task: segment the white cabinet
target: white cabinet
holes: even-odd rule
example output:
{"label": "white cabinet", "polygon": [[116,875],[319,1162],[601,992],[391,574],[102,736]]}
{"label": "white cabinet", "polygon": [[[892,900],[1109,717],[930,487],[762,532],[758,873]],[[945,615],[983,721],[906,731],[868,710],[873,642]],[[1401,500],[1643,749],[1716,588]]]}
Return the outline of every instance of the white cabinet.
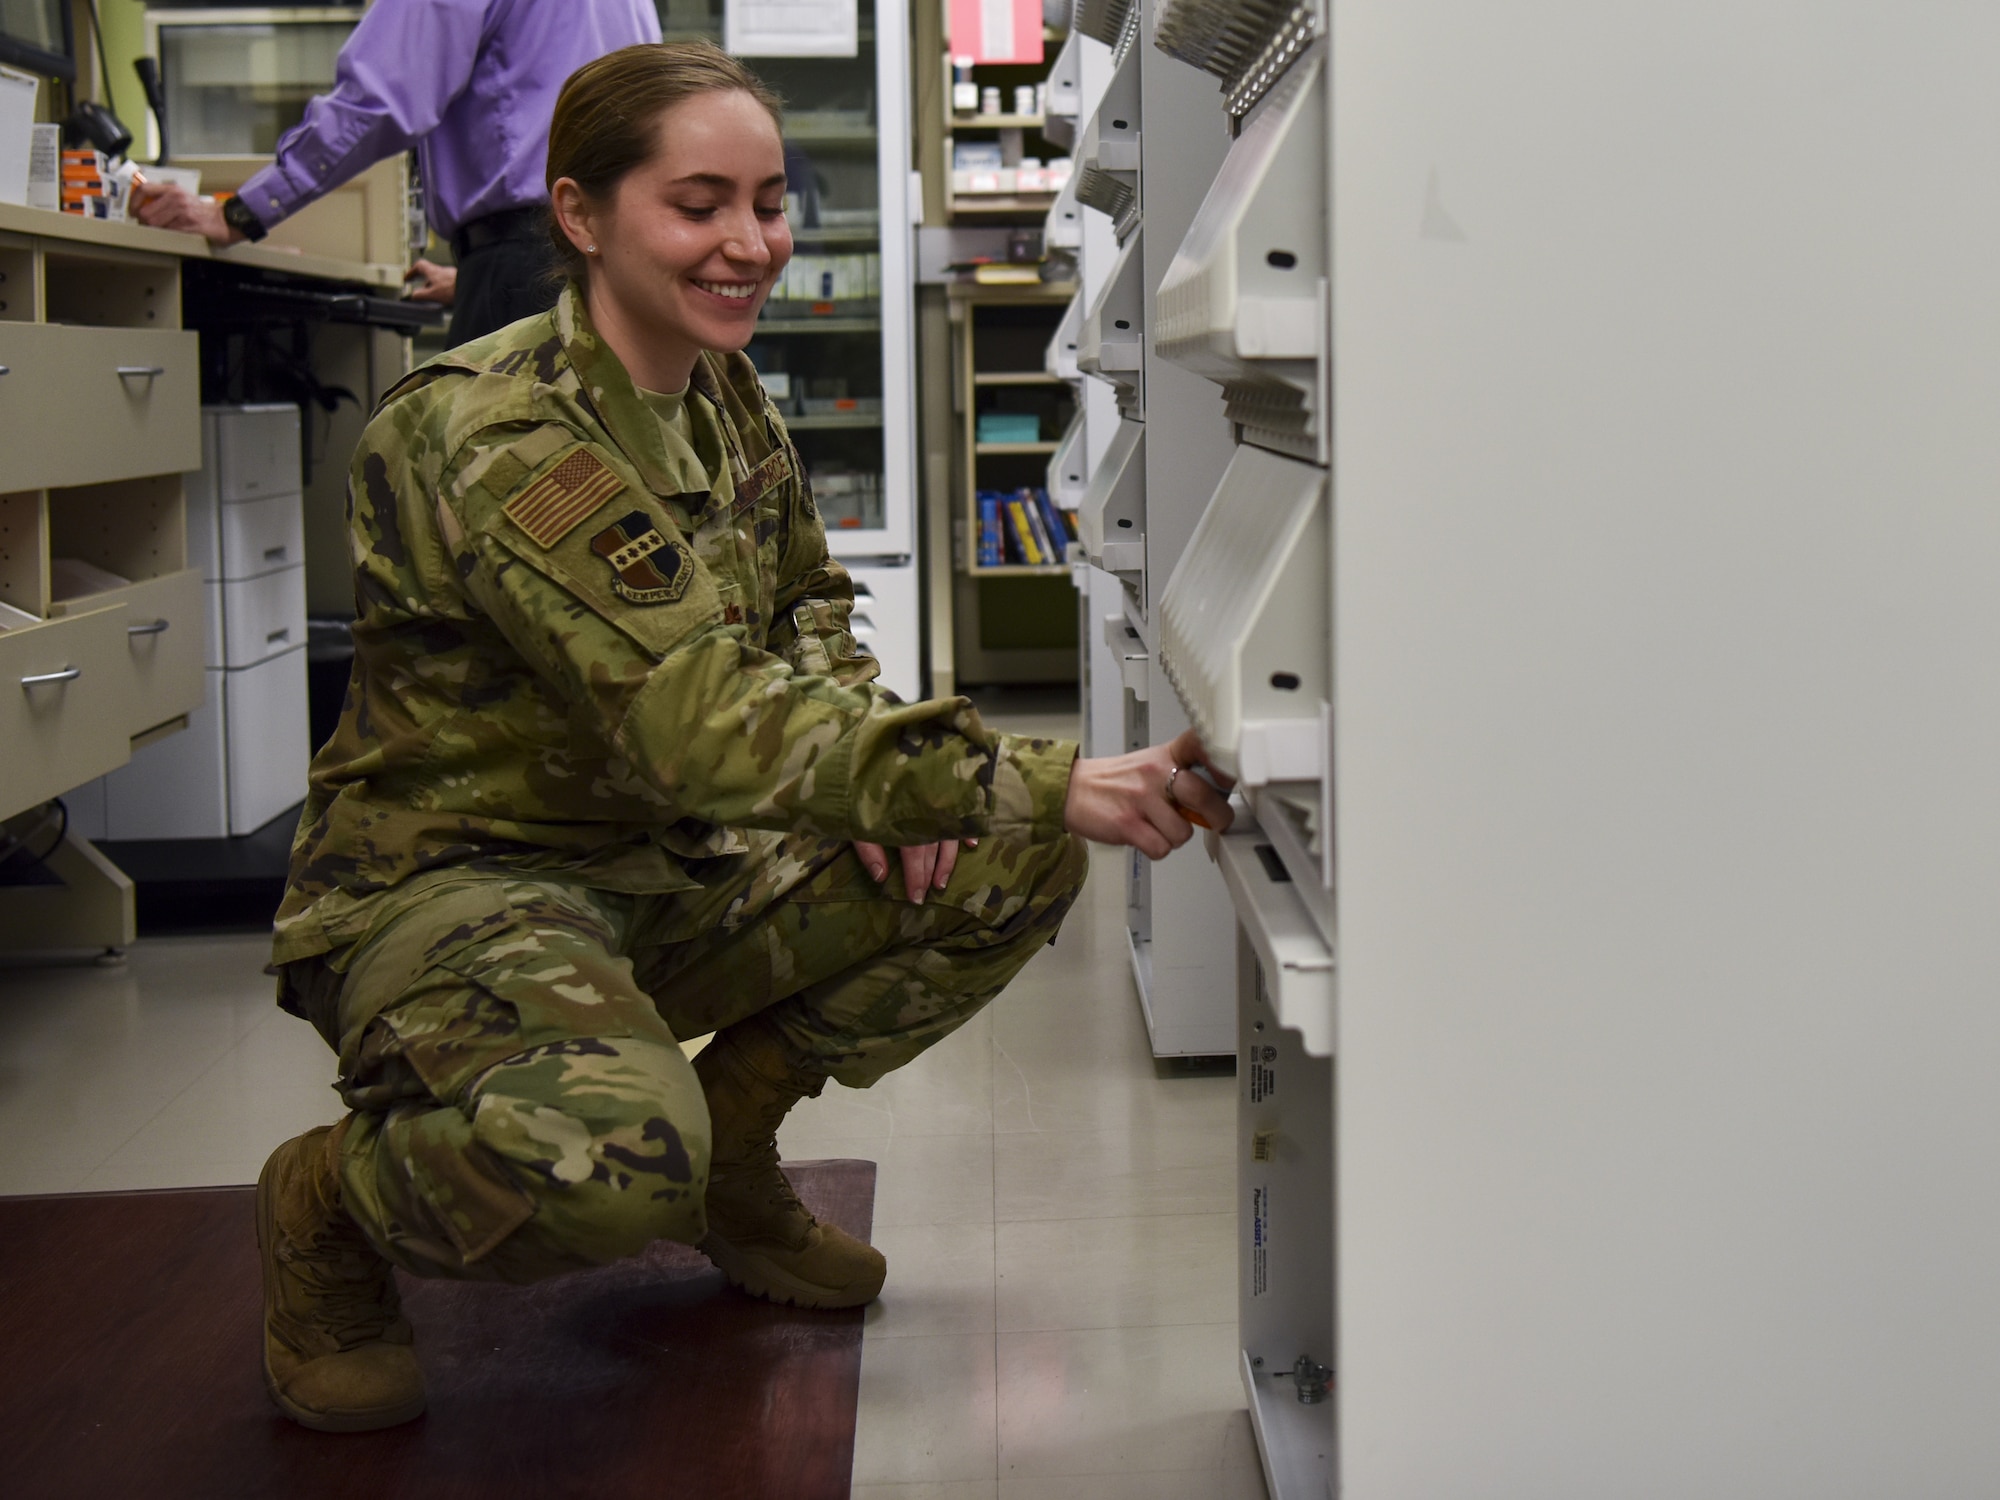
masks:
{"label": "white cabinet", "polygon": [[203,703],[189,715],[188,730],[135,751],[130,764],[103,779],[101,836],[113,840],[222,838],[252,833],[304,797],[310,756],[306,658],[306,606],[298,408],[288,405],[204,408],[201,415],[203,465],[186,484],[190,562],[201,572],[205,607]]}
{"label": "white cabinet", "polygon": [[[1220,389],[1241,445],[1167,588],[1153,644],[1180,698],[1251,785],[1252,819],[1213,841],[1238,923],[1242,1374],[1273,1497],[1985,1495],[2000,1472],[1992,1349],[2000,1116],[1992,1109],[2000,728],[2000,551],[1992,501],[2000,362],[1990,263],[2000,196],[1960,189],[1986,176],[2000,126],[1990,75],[2000,15],[1981,7],[1612,7],[1165,1],[1157,40],[1219,78],[1234,143],[1155,293],[1157,348]],[[1162,386],[1147,372],[1150,466]],[[1140,181],[1149,241],[1160,180]],[[1148,486],[1148,549],[1163,514]]]}
{"label": "white cabinet", "polygon": [[915,570],[908,566],[859,564],[848,566],[856,598],[850,624],[858,643],[876,657],[881,665],[879,681],[908,702],[921,699],[921,667],[918,632],[908,623],[916,618],[918,581]]}

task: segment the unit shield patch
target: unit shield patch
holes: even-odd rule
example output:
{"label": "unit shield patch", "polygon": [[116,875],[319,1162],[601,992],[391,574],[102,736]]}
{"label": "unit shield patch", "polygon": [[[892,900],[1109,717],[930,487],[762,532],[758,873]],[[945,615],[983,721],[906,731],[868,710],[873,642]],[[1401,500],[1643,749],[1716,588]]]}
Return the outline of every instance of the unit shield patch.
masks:
{"label": "unit shield patch", "polygon": [[637,604],[673,603],[683,598],[693,578],[695,563],[686,548],[664,536],[647,515],[636,509],[591,537],[590,550],[607,561],[613,573],[612,588],[620,597]]}

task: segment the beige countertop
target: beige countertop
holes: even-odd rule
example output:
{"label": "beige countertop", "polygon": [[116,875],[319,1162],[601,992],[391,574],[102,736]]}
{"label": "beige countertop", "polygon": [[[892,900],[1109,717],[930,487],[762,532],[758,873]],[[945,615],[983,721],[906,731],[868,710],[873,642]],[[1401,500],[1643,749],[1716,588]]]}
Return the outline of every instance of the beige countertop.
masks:
{"label": "beige countertop", "polygon": [[259,245],[243,244],[217,250],[201,236],[153,228],[137,223],[100,220],[38,208],[0,203],[0,234],[16,234],[190,258],[208,259],[305,276],[401,289],[404,267],[334,259]]}

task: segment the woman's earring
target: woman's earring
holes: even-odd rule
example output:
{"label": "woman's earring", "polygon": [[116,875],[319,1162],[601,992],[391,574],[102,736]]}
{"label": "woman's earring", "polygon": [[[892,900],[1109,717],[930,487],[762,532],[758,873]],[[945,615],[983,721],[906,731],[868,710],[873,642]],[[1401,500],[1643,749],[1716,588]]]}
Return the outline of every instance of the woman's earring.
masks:
{"label": "woman's earring", "polygon": [[594,244],[588,244],[585,248],[585,253],[589,254],[593,254],[597,253],[597,246]]}

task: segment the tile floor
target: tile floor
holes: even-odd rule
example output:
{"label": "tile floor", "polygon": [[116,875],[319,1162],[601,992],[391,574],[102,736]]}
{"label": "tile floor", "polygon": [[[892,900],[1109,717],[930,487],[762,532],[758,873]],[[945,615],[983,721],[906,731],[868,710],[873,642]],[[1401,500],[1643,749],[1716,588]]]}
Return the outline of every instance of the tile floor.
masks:
{"label": "tile floor", "polygon": [[[787,1157],[858,1156],[879,1162],[875,1239],[891,1260],[890,1284],[867,1315],[853,1496],[864,1500],[1263,1500],[1265,1492],[1234,1366],[1233,1078],[1154,1064],[1130,984],[1116,856],[1100,850],[1089,886],[1056,945],[1040,954],[993,1007],[909,1067],[866,1092],[832,1088],[793,1112],[780,1137]],[[337,1115],[326,1050],[311,1029],[273,1008],[261,935],[145,939],[122,967],[0,967],[0,1194],[249,1183],[276,1142]],[[992,716],[1007,728],[1073,734],[1061,721]]]}

